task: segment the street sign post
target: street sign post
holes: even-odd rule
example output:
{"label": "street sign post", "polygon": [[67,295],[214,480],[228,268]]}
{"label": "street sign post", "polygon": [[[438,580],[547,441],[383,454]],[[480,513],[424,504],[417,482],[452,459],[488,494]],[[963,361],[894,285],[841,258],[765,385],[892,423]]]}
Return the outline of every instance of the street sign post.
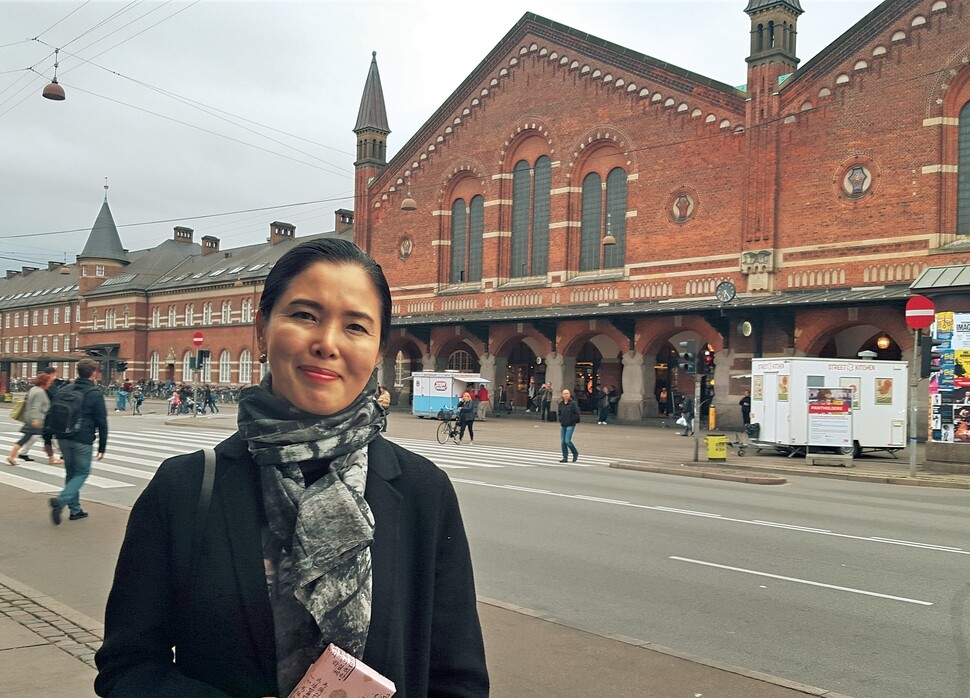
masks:
{"label": "street sign post", "polygon": [[[194,403],[192,409],[192,414],[194,418],[198,415],[198,406],[199,392],[198,383],[197,381],[193,389],[193,393]],[[203,343],[204,339],[202,332],[195,332],[192,339],[193,343],[196,347],[200,347]],[[199,371],[199,378],[201,381],[202,375],[202,366],[197,364],[197,368]]]}
{"label": "street sign post", "polygon": [[202,345],[204,340],[203,334],[200,332],[196,332],[193,336],[192,340],[194,345],[198,347]]}
{"label": "street sign post", "polygon": [[916,451],[917,445],[917,421],[918,409],[917,402],[918,398],[917,391],[920,364],[917,353],[920,345],[920,333],[922,329],[930,326],[935,321],[935,306],[931,299],[920,295],[913,295],[907,302],[905,309],[905,318],[908,327],[914,330],[913,355],[910,370],[910,404],[911,412],[909,434],[909,471],[910,477],[915,477],[917,465]]}

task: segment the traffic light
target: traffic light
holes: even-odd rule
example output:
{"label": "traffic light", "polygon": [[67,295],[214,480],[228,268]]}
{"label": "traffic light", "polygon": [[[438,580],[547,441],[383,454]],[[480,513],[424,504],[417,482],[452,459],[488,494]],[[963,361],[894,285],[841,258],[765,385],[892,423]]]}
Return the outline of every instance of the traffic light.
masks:
{"label": "traffic light", "polygon": [[932,372],[938,371],[940,366],[941,352],[936,348],[945,343],[943,340],[937,340],[930,336],[926,336],[920,338],[920,378],[929,378]]}
{"label": "traffic light", "polygon": [[128,365],[128,361],[118,361],[116,364],[117,371],[120,373],[124,373],[127,369]]}
{"label": "traffic light", "polygon": [[210,355],[210,351],[201,349],[197,351],[196,369],[202,370],[205,365],[209,363]]}
{"label": "traffic light", "polygon": [[693,374],[696,370],[697,358],[697,344],[696,340],[691,339],[679,342],[681,350],[678,356],[678,364],[685,372]]}
{"label": "traffic light", "polygon": [[702,364],[702,372],[706,375],[713,376],[716,367],[715,358],[715,353],[710,349],[705,349],[703,353]]}

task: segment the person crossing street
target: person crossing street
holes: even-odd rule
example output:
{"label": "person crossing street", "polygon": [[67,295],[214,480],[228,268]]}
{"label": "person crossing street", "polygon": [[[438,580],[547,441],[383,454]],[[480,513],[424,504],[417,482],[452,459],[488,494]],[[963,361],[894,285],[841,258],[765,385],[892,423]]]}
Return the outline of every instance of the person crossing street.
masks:
{"label": "person crossing street", "polygon": [[559,406],[558,411],[560,426],[562,456],[561,463],[567,462],[569,451],[572,455],[572,461],[576,462],[578,458],[578,451],[573,443],[572,438],[576,426],[580,421],[580,413],[578,405],[572,398],[571,392],[565,388],[562,392],[562,401]]}

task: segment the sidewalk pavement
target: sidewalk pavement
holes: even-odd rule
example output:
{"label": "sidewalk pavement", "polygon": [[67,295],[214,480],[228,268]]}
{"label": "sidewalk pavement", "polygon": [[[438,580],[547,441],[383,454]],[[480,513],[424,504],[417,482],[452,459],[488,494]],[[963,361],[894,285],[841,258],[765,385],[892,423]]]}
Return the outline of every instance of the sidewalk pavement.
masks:
{"label": "sidewalk pavement", "polygon": [[[83,698],[93,697],[94,655],[103,635],[102,614],[128,515],[127,509],[85,501],[90,518],[52,527],[46,496],[0,485],[0,530],[4,531],[0,561],[0,697]],[[542,614],[497,600],[479,598],[494,695],[532,698],[607,695],[617,698],[669,698],[701,695],[722,698],[794,698],[806,696],[846,697],[839,694],[708,660],[633,638],[592,634]],[[694,439],[678,436],[680,430],[653,425],[598,425],[584,420],[574,438],[581,455],[615,456],[614,466],[685,475],[729,478],[753,484],[799,476],[823,476],[875,482],[970,488],[970,476],[918,473],[915,478],[908,477],[908,458],[879,455],[857,459],[853,468],[806,466],[802,460],[751,452],[742,459],[729,452],[725,465],[706,463],[704,441],[698,445],[699,462],[693,462]],[[558,460],[558,426],[525,415],[476,423],[476,444],[453,447],[473,449],[512,444],[550,452],[551,463]],[[432,438],[438,423],[391,411],[388,436]],[[234,429],[236,412],[227,405],[219,415],[175,418],[168,421],[187,427]]]}

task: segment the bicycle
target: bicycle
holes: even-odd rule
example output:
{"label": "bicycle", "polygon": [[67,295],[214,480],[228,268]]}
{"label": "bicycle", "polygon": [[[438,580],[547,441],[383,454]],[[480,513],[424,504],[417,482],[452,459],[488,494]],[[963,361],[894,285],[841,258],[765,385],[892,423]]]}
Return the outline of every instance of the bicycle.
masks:
{"label": "bicycle", "polygon": [[440,444],[444,444],[452,439],[455,443],[460,443],[459,437],[460,429],[457,418],[452,417],[440,423],[437,429],[437,439]]}

